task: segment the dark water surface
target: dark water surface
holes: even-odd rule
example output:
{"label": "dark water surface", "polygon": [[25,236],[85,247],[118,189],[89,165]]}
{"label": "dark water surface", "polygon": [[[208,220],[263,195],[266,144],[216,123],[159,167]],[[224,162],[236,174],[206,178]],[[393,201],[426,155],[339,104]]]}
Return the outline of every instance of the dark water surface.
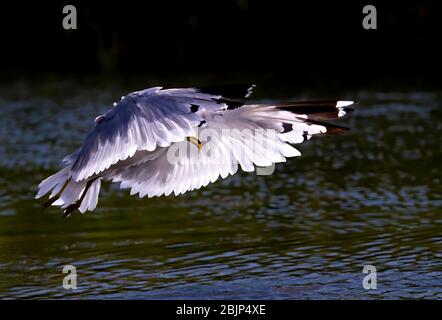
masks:
{"label": "dark water surface", "polygon": [[[62,157],[76,149],[93,124],[93,119],[123,95],[144,86],[96,84],[92,81],[80,84],[71,81],[19,82],[0,85],[0,298],[200,298],[269,298],[273,299],[314,298],[328,299],[407,298],[442,298],[442,199],[441,176],[442,93],[434,91],[397,91],[309,92],[279,95],[278,99],[315,99],[333,97],[338,94],[343,98],[359,100],[358,111],[339,123],[352,127],[351,134],[337,137],[317,137],[299,146],[302,157],[277,165],[276,172],[268,177],[242,173],[180,197],[141,199],[107,184],[103,187],[97,210],[63,220],[58,209],[40,210],[41,202],[33,199],[39,182],[59,168]],[[62,288],[62,267],[68,263],[77,267],[78,289],[71,292]],[[377,267],[377,290],[366,291],[362,286],[363,266],[368,264]],[[261,88],[260,97],[267,96]]]}

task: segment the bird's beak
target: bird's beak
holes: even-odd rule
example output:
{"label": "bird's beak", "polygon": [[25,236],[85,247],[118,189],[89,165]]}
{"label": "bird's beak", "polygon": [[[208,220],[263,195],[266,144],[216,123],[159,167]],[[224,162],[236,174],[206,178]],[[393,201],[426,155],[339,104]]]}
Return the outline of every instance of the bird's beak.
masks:
{"label": "bird's beak", "polygon": [[187,137],[187,141],[188,141],[193,144],[197,146],[199,151],[200,149],[201,151],[202,145],[202,144],[200,140],[198,138],[194,137]]}

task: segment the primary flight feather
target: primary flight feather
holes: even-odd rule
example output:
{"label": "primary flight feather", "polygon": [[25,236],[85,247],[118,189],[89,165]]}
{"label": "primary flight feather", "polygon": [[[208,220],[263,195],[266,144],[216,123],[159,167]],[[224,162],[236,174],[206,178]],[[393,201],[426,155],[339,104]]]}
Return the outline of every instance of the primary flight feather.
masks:
{"label": "primary flight feather", "polygon": [[352,101],[315,101],[259,104],[247,103],[246,99],[251,95],[254,86],[231,86],[227,87],[168,89],[157,87],[131,93],[124,97],[106,113],[95,119],[95,126],[78,150],[64,158],[65,167],[40,183],[36,199],[50,192],[49,199],[43,206],[56,205],[64,209],[64,216],[68,216],[77,209],[81,212],[96,209],[102,179],[120,183],[121,188],[131,188],[131,193],[149,197],[182,193],[199,188],[217,180],[237,173],[238,165],[245,171],[253,171],[256,166],[266,166],[285,161],[289,157],[299,156],[300,152],[290,145],[300,143],[317,134],[337,134],[345,132],[346,128],[323,122],[328,119],[336,119],[351,111]]}

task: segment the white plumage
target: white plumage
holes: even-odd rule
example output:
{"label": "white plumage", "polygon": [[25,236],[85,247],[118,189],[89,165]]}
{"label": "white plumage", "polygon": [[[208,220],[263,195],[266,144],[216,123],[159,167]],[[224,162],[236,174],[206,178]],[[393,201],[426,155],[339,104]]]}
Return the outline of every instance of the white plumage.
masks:
{"label": "white plumage", "polygon": [[96,209],[102,179],[120,183],[121,188],[131,188],[131,193],[149,197],[174,194],[178,195],[201,187],[236,173],[239,165],[243,171],[253,171],[256,166],[269,166],[274,163],[283,162],[289,157],[299,156],[300,152],[289,144],[300,143],[317,134],[338,134],[347,129],[319,121],[341,117],[353,109],[348,108],[352,101],[295,102],[279,104],[246,104],[245,100],[251,93],[254,86],[238,86],[234,97],[194,88],[178,89],[164,89],[156,87],[126,95],[105,114],[95,118],[96,126],[88,135],[80,148],[64,159],[65,167],[40,183],[36,199],[51,191],[47,204],[62,206],[66,216],[77,209],[81,212]]}

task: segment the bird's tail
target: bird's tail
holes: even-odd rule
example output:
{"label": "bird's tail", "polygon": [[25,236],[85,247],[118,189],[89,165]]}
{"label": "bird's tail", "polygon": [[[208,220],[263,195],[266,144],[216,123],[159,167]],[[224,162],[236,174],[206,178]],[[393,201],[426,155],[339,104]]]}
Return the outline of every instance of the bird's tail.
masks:
{"label": "bird's tail", "polygon": [[45,208],[51,205],[60,206],[65,210],[65,215],[68,215],[76,209],[83,213],[88,210],[93,210],[96,208],[98,201],[98,197],[101,185],[101,178],[96,178],[89,180],[75,181],[70,178],[70,164],[53,175],[42,181],[39,185],[39,190],[35,198],[40,198],[50,192],[49,199],[42,205]]}

